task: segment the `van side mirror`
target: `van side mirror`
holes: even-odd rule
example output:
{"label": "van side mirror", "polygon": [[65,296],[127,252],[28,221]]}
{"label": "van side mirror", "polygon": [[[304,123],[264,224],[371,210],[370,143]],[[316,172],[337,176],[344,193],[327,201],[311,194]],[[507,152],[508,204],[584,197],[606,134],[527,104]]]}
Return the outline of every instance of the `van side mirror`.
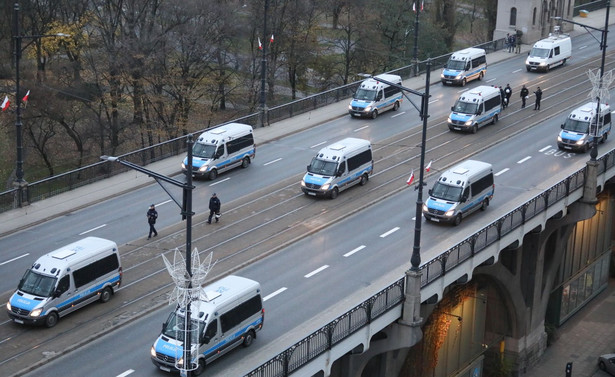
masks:
{"label": "van side mirror", "polygon": [[162,332],[164,332],[168,324],[168,322],[163,322],[162,325]]}
{"label": "van side mirror", "polygon": [[307,165],[306,170],[309,171],[310,165]]}
{"label": "van side mirror", "polygon": [[454,111],[454,106],[451,106],[451,111]]}
{"label": "van side mirror", "polygon": [[434,189],[429,189],[428,192],[428,193],[431,197],[433,190]]}
{"label": "van side mirror", "polygon": [[563,124],[561,124],[560,128],[563,129],[564,129],[565,125]]}
{"label": "van side mirror", "polygon": [[62,293],[60,289],[56,289],[53,294],[53,298],[57,298],[61,296]]}

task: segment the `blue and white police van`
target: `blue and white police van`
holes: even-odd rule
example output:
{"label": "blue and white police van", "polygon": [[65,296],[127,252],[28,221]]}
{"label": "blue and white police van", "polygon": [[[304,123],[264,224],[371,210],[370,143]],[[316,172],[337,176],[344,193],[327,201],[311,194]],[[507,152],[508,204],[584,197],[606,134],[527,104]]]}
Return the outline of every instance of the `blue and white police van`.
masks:
{"label": "blue and white police van", "polygon": [[452,54],[441,72],[441,81],[443,85],[458,85],[465,86],[467,82],[475,79],[482,80],[487,71],[486,53],[484,49],[476,48],[466,48],[466,49],[458,51]]}
{"label": "blue and white police van", "polygon": [[499,88],[488,86],[479,86],[462,93],[455,103],[447,120],[448,126],[451,131],[468,131],[474,133],[478,132],[478,128],[488,124],[494,124],[498,121],[502,108],[502,100]]}
{"label": "blue and white police van", "polygon": [[557,139],[558,147],[563,150],[567,150],[585,152],[593,146],[594,142],[595,135],[600,143],[606,141],[611,130],[611,110],[608,104],[600,104],[599,116],[596,116],[598,112],[598,104],[595,102],[589,102],[573,110],[562,125]]}
{"label": "blue and white police van", "polygon": [[382,79],[398,85],[402,84],[401,76],[389,74],[382,74],[363,81],[355,93],[349,105],[349,112],[350,116],[368,117],[375,119],[379,114],[391,109],[395,111],[398,110],[403,99],[402,93],[400,88],[377,80]]}

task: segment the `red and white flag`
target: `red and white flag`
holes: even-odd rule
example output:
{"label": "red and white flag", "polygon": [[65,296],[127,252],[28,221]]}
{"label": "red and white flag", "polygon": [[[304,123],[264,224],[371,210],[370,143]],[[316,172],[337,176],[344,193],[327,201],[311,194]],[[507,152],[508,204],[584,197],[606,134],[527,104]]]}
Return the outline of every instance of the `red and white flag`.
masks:
{"label": "red and white flag", "polygon": [[260,37],[258,37],[258,49],[260,50],[264,49],[263,48],[262,44],[260,40]]}
{"label": "red and white flag", "polygon": [[270,38],[270,43],[273,43],[274,41],[274,35],[272,34]]}
{"label": "red and white flag", "polygon": [[[421,1],[420,11],[423,11],[424,7],[424,1]],[[416,1],[419,1],[417,0],[414,2],[413,3],[413,10],[416,14]]]}
{"label": "red and white flag", "polygon": [[429,172],[432,164],[432,162],[431,160],[425,168],[425,171],[428,172]]}
{"label": "red and white flag", "polygon": [[27,102],[29,97],[30,91],[29,89],[25,95],[22,100],[24,101],[22,102]]}
{"label": "red and white flag", "polygon": [[2,111],[6,111],[8,108],[10,104],[10,102],[7,95],[5,98],[3,102],[2,103],[1,107]]}
{"label": "red and white flag", "polygon": [[411,185],[413,181],[415,176],[414,177],[414,172],[413,169],[407,181],[407,184],[410,185]]}

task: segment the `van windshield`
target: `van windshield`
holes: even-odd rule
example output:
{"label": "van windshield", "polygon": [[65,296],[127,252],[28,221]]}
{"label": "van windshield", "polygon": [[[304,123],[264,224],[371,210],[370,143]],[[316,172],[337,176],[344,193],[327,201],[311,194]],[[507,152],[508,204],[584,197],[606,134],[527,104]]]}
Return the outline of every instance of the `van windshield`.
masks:
{"label": "van windshield", "polygon": [[193,156],[195,157],[212,159],[214,155],[216,150],[216,146],[214,145],[209,144],[195,143],[193,147]]}
{"label": "van windshield", "polygon": [[18,289],[23,292],[33,295],[41,297],[50,297],[54,291],[56,284],[57,278],[50,276],[42,275],[32,270],[28,270],[24,275],[19,284]]}
{"label": "van windshield", "polygon": [[581,133],[589,133],[589,122],[585,121],[574,120],[569,118],[566,120],[564,124],[564,129],[568,131],[571,131]]}
{"label": "van windshield", "polygon": [[459,202],[461,197],[462,191],[462,187],[456,186],[452,186],[444,184],[440,182],[436,182],[430,194],[433,198],[455,202]]}
{"label": "van windshield", "polygon": [[310,173],[322,175],[327,176],[334,176],[336,172],[337,167],[337,163],[335,162],[322,160],[317,158],[313,158],[310,165],[308,167],[308,172]]}
{"label": "van windshield", "polygon": [[359,88],[356,92],[353,98],[357,100],[374,101],[376,97],[377,92],[378,91]]}
{"label": "van windshield", "polygon": [[465,68],[465,62],[460,60],[455,60],[449,59],[446,65],[447,70],[448,69],[455,70],[464,70]]}
{"label": "van windshield", "polygon": [[455,112],[467,114],[476,114],[478,109],[478,105],[477,103],[473,103],[461,101],[458,100],[455,104],[453,111]]}
{"label": "van windshield", "polygon": [[533,47],[530,52],[530,57],[547,58],[549,55],[550,51],[549,49],[539,48]]}
{"label": "van windshield", "polygon": [[[179,341],[183,341],[185,335],[184,331],[185,323],[185,316],[178,316],[174,311],[170,315],[162,332],[163,335],[168,337]],[[193,343],[199,340],[198,334],[201,334],[205,324],[201,321],[192,320],[192,332],[191,339]]]}

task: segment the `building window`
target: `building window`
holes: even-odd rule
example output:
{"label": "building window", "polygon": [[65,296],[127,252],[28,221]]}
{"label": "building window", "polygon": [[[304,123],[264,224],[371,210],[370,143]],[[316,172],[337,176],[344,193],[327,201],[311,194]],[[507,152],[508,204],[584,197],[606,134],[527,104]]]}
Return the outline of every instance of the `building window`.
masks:
{"label": "building window", "polygon": [[510,23],[508,23],[512,26],[514,26],[516,25],[517,9],[514,7],[512,7],[510,13]]}

